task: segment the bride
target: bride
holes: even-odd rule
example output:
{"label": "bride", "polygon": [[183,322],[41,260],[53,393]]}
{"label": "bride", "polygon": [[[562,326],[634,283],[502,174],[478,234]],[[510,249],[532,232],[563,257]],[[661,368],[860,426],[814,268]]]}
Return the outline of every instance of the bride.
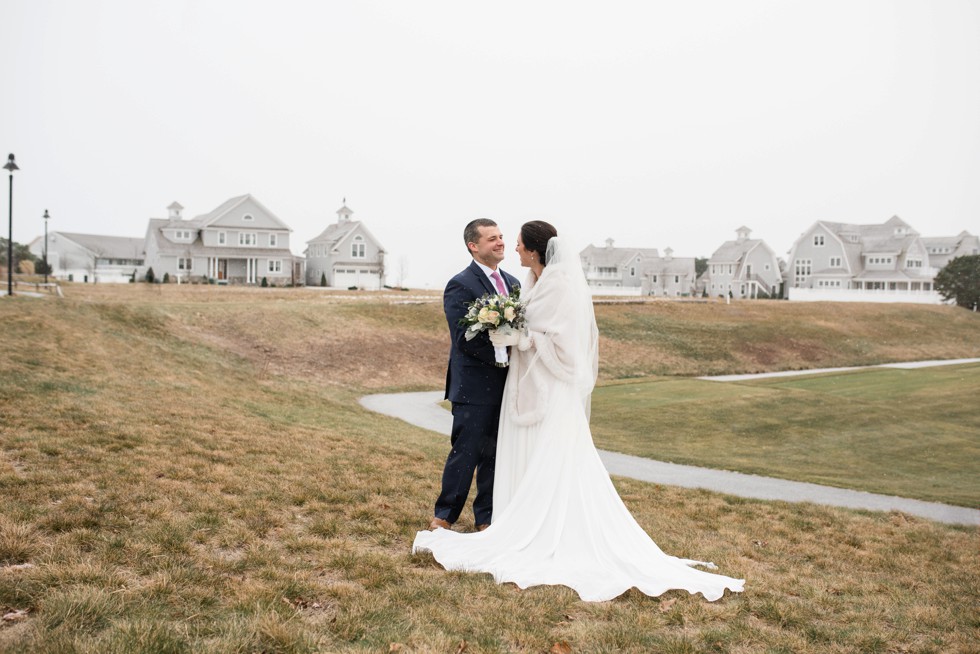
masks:
{"label": "bride", "polygon": [[653,597],[675,588],[701,594],[708,600],[718,600],[726,590],[742,591],[744,581],[692,568],[714,565],[666,555],[636,522],[616,492],[594,446],[589,425],[590,399],[598,371],[598,334],[590,294],[577,255],[558,237],[555,228],[541,220],[522,225],[516,248],[523,266],[531,269],[521,292],[526,305],[527,332],[506,342],[494,335],[495,344],[511,345],[511,361],[504,393],[498,436],[492,524],[485,531],[465,534],[445,529],[418,532],[412,552],[429,551],[446,569],[490,573],[498,583],[512,582],[523,588],[538,585],[565,585],[575,590],[584,601],[605,601],[616,597],[633,587]]}

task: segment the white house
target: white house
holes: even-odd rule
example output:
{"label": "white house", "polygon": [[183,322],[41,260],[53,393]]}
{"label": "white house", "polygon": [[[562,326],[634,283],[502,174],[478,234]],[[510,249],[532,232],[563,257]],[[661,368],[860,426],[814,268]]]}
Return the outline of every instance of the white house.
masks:
{"label": "white house", "polygon": [[778,297],[781,291],[782,275],[779,261],[774,251],[762,239],[750,239],[751,229],[743,226],[736,230],[737,240],[724,242],[712,255],[707,262],[707,267],[700,281],[701,287],[711,296],[727,296],[739,298]]}
{"label": "white house", "polygon": [[[73,233],[55,231],[48,234],[47,245],[47,259],[51,269],[50,276],[63,281],[102,283],[124,283],[139,279],[144,273],[144,238],[137,238]],[[40,258],[44,258],[45,238],[41,236],[34,239],[28,246],[30,252]]]}
{"label": "white house", "polygon": [[593,295],[648,295],[668,297],[687,296],[693,293],[696,279],[694,258],[674,257],[671,249],[667,248],[661,258],[657,249],[643,248],[615,248],[613,239],[607,239],[604,247],[588,246],[580,252],[581,265]]}
{"label": "white house", "polygon": [[147,270],[152,267],[156,280],[165,276],[185,281],[214,281],[218,283],[260,284],[264,280],[270,285],[280,286],[302,282],[302,260],[291,255],[289,227],[250,194],[229,199],[211,212],[189,219],[182,217],[183,207],[175,201],[168,208],[168,219],[150,219],[145,240]]}
{"label": "white house", "polygon": [[896,215],[882,224],[867,224],[861,225],[823,221],[816,222],[798,238],[790,251],[786,274],[790,300],[872,301],[938,303],[942,299],[933,289],[933,280],[937,270],[931,263],[928,251],[919,233]]}
{"label": "white house", "polygon": [[362,222],[350,220],[353,213],[344,203],[337,212],[338,221],[330,225],[319,235],[307,242],[306,257],[306,283],[310,286],[324,285],[335,288],[353,288],[376,290],[384,287],[385,275],[385,249]]}

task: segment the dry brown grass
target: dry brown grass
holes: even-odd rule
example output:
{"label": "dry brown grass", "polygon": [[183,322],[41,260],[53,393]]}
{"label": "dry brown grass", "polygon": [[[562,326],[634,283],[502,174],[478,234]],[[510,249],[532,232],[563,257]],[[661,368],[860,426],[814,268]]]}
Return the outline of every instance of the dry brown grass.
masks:
{"label": "dry brown grass", "polygon": [[[70,288],[65,302],[16,298],[0,301],[0,319],[9,353],[0,363],[0,610],[19,616],[0,624],[0,652],[457,652],[546,651],[563,640],[576,652],[975,652],[980,584],[975,530],[949,527],[901,516],[741,500],[716,494],[617,480],[617,485],[638,520],[668,552],[713,559],[724,573],[748,578],[746,593],[711,603],[675,592],[658,599],[631,592],[612,602],[584,605],[568,589],[497,586],[485,575],[447,574],[428,557],[409,554],[410,542],[430,511],[445,450],[445,438],[362,410],[355,399],[367,389],[434,388],[442,382],[446,338],[438,301],[414,306],[280,289],[154,288]],[[611,340],[679,356],[671,341],[642,340],[610,315],[600,315]],[[361,349],[396,373],[377,384],[369,366],[330,352],[341,346]],[[955,313],[944,313],[948,339],[977,333]],[[617,363],[631,373],[660,365],[645,354]],[[423,339],[427,346],[405,350],[399,341]],[[656,306],[641,310],[652,317],[671,310]],[[976,339],[953,356],[970,356]],[[386,341],[385,332],[395,326],[400,337]]]}
{"label": "dry brown grass", "polygon": [[[796,303],[781,301],[703,302],[662,300],[639,303],[598,303],[595,310],[600,330],[601,379],[608,380],[656,375],[687,376],[865,365],[902,361],[980,357],[980,315],[950,306],[870,304]],[[304,289],[256,289],[199,285],[73,285],[65,291],[72,299],[157,307],[196,338],[250,360],[264,372],[318,380],[366,390],[432,388],[443,384],[449,343],[439,292],[389,291],[374,293]]]}

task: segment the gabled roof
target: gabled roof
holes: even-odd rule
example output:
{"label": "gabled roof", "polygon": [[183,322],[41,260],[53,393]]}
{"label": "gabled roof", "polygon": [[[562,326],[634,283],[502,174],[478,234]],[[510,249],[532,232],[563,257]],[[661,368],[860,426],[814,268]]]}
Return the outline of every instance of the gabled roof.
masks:
{"label": "gabled roof", "polygon": [[52,233],[70,240],[101,258],[126,259],[142,258],[144,249],[144,238],[110,236],[89,234],[71,233],[58,231]]}
{"label": "gabled roof", "polygon": [[348,235],[361,225],[360,221],[349,221],[341,223],[335,223],[330,225],[322,232],[317,236],[307,242],[308,244],[319,243],[324,243],[332,245],[340,242]]}
{"label": "gabled roof", "polygon": [[926,247],[943,247],[958,248],[965,240],[974,240],[978,238],[965,230],[955,236],[921,237],[921,240]]}
{"label": "gabled roof", "polygon": [[604,246],[595,246],[591,244],[581,251],[580,258],[588,258],[593,266],[606,268],[611,267],[619,268],[626,265],[639,254],[642,263],[647,260],[660,257],[656,248],[620,248]]}
{"label": "gabled roof", "polygon": [[251,201],[256,205],[275,223],[282,229],[292,231],[285,223],[266,207],[250,194],[246,194],[241,196],[231,198],[220,205],[215,209],[208,213],[197,216],[189,221],[182,221],[185,223],[195,223],[201,228],[206,228],[218,221],[234,209],[247,201]]}
{"label": "gabled roof", "polygon": [[329,246],[331,251],[337,251],[344,241],[356,231],[362,232],[366,238],[375,244],[381,253],[387,252],[379,240],[375,238],[365,225],[360,221],[343,221],[329,225],[322,233],[307,242],[307,245],[314,244],[325,244]]}
{"label": "gabled roof", "polygon": [[714,263],[734,263],[739,261],[746,254],[762,242],[762,239],[744,239],[744,240],[725,241],[709,258],[709,264]]}
{"label": "gabled roof", "polygon": [[922,237],[922,242],[927,248],[942,247],[956,248],[962,240],[962,234],[959,236],[927,237]]}

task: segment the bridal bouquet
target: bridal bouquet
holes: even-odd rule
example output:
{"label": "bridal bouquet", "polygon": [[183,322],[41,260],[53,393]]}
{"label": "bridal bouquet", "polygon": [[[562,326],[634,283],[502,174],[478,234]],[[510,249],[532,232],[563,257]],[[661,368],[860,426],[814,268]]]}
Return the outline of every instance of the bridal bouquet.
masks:
{"label": "bridal bouquet", "polygon": [[[466,327],[465,338],[470,341],[482,331],[489,330],[491,334],[510,335],[519,335],[525,329],[525,306],[520,297],[520,288],[515,288],[509,295],[487,294],[477,299],[470,304],[466,314],[460,320],[460,324]],[[498,351],[496,356],[498,365],[507,365],[506,354]]]}

